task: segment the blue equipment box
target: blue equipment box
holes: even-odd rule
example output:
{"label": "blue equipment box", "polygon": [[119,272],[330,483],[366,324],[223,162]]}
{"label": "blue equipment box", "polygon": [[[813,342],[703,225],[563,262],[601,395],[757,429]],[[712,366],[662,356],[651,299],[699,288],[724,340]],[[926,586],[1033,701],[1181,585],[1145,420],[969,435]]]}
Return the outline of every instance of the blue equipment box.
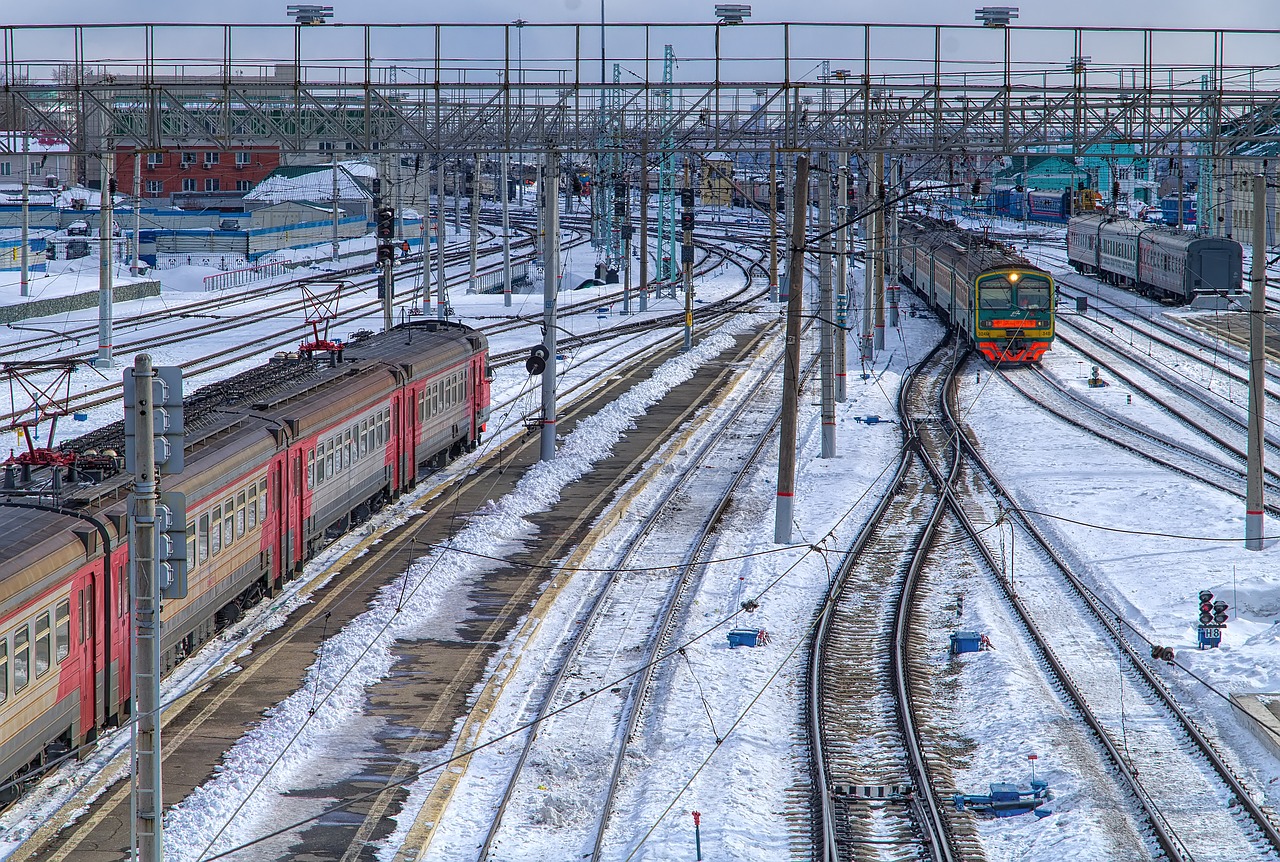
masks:
{"label": "blue equipment box", "polygon": [[982,647],[982,636],[979,632],[969,631],[956,631],[950,637],[950,650],[953,655],[963,653],[980,651]]}

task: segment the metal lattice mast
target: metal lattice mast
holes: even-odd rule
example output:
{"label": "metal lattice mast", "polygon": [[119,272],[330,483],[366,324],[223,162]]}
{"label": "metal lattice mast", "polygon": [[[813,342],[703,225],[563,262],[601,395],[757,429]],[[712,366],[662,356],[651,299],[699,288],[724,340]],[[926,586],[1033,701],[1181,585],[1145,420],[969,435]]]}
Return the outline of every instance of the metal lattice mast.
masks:
{"label": "metal lattice mast", "polygon": [[675,117],[673,109],[673,92],[675,56],[673,47],[669,44],[664,47],[663,87],[659,92],[659,113],[662,135],[660,147],[659,170],[657,269],[659,281],[674,283],[679,277],[679,261],[676,238],[676,184]]}
{"label": "metal lattice mast", "polygon": [[621,86],[621,66],[616,62],[613,66],[613,86],[608,89],[608,116],[610,138],[607,151],[607,171],[602,180],[606,183],[600,200],[604,204],[603,223],[605,230],[605,262],[608,270],[620,272],[625,264],[622,241],[623,218],[618,208],[618,185],[624,181],[623,150],[623,133],[624,101]]}
{"label": "metal lattice mast", "polygon": [[[1204,139],[1197,148],[1199,156],[1198,165],[1196,230],[1200,233],[1214,235],[1218,233],[1216,229],[1215,208],[1217,201],[1214,188],[1215,162],[1216,153],[1214,145],[1213,112],[1206,97],[1201,133]],[[1208,91],[1210,87],[1209,77],[1205,74],[1201,79],[1201,91]]]}

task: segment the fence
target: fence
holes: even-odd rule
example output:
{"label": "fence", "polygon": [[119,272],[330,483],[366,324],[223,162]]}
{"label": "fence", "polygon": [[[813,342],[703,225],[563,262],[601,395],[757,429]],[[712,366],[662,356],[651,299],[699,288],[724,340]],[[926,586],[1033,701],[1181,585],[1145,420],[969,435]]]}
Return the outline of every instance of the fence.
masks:
{"label": "fence", "polygon": [[219,273],[203,278],[204,291],[217,291],[240,286],[256,280],[276,277],[284,274],[288,271],[284,262],[278,261],[258,264],[245,268]]}
{"label": "fence", "polygon": [[[497,271],[478,276],[476,281],[472,288],[472,292],[483,294],[503,292],[505,287],[504,272],[499,268]],[[532,283],[530,277],[530,266],[525,264],[511,266],[512,276],[512,290],[515,291]]]}

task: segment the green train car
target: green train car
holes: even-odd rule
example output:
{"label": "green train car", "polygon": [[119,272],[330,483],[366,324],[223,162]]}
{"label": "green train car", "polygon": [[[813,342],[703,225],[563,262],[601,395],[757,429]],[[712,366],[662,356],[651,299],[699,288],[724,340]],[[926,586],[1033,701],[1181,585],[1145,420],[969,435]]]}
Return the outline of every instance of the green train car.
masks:
{"label": "green train car", "polygon": [[918,293],[994,365],[1038,363],[1051,347],[1055,332],[1054,308],[1056,299],[1053,277],[1005,245],[976,233],[936,219],[914,216],[900,221],[899,240],[895,251],[901,281]]}

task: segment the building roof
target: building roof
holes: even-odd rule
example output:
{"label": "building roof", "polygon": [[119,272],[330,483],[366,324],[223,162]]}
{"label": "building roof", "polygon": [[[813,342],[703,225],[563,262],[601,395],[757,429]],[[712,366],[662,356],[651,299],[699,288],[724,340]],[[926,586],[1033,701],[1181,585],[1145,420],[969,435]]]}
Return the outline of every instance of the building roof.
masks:
{"label": "building roof", "polygon": [[[295,165],[278,167],[252,190],[244,196],[244,200],[277,203],[288,201],[332,201],[334,197],[333,186],[334,167],[330,165]],[[344,164],[339,164],[336,170],[338,177],[337,200],[372,200],[372,195],[359,178],[353,175]]]}

